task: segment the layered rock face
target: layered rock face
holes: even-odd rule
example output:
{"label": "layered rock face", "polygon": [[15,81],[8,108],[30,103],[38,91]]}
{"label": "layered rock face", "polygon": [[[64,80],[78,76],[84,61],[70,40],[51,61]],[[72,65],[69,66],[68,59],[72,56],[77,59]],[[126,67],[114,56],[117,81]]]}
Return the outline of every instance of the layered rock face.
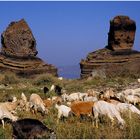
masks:
{"label": "layered rock face", "polygon": [[115,76],[128,76],[132,74],[140,75],[140,52],[133,50],[132,49],[134,41],[135,35],[136,26],[135,22],[128,17],[126,16],[116,16],[110,23],[110,28],[108,36],[108,44],[105,48],[92,52],[87,55],[86,59],[82,59],[80,63],[81,73],[81,78],[92,76],[110,77]]}
{"label": "layered rock face", "polygon": [[17,22],[11,22],[7,28],[2,34],[1,36],[1,40],[2,46],[0,54],[0,70],[1,72],[10,71],[14,72],[17,74],[21,75],[25,75],[29,76],[35,74],[49,73],[54,75],[57,76],[57,69],[52,65],[44,63],[41,59],[36,56],[38,52],[37,53],[36,46],[36,41],[33,35],[31,30],[28,25],[24,19],[21,20]]}

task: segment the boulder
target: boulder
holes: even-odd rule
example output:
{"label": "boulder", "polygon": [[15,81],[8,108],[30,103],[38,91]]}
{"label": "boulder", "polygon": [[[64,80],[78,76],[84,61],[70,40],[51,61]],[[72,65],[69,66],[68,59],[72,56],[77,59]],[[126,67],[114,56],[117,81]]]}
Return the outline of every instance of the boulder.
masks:
{"label": "boulder", "polygon": [[31,30],[28,25],[24,19],[21,20],[17,22],[11,22],[7,28],[2,34],[1,36],[1,40],[2,46],[0,54],[0,72],[6,72],[8,71],[13,72],[19,75],[26,76],[30,76],[36,74],[50,73],[51,74],[55,76],[57,76],[57,67],[56,69],[53,65],[45,63],[44,61],[36,56],[38,52],[37,53],[36,46],[36,41],[33,35]]}

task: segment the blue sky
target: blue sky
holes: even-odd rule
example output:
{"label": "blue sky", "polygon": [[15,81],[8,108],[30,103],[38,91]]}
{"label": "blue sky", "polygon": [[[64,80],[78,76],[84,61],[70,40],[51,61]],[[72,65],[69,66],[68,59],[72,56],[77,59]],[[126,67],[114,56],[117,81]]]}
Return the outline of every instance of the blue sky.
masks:
{"label": "blue sky", "polygon": [[23,17],[27,22],[32,30],[37,42],[37,49],[39,53],[38,56],[48,63],[53,64],[57,66],[66,65],[74,65],[79,63],[82,58],[85,58],[88,53],[104,47],[107,45],[108,34],[109,28],[109,21],[117,15],[127,15],[132,19],[136,21],[137,27],[136,35],[135,40],[134,49],[140,50],[140,1],[134,2],[119,1],[113,2],[109,1],[109,2],[94,1],[84,2],[75,2],[77,1],[71,2],[65,1],[57,2],[53,1],[39,2],[41,1],[35,2],[26,2],[28,1],[23,2],[19,1],[20,2],[4,2],[0,1],[0,33],[2,33],[6,28],[11,21],[19,20]]}

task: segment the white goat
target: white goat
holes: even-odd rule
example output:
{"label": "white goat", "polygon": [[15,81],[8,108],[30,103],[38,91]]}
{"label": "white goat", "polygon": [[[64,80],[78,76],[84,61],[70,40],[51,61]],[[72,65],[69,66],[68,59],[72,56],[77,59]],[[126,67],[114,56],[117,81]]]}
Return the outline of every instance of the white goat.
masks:
{"label": "white goat", "polygon": [[14,114],[16,114],[15,110],[16,110],[19,104],[19,101],[15,101],[17,102],[2,102],[1,101],[0,106],[6,109],[10,112]]}
{"label": "white goat", "polygon": [[52,85],[49,91],[53,91],[55,89],[55,85]]}
{"label": "white goat", "polygon": [[48,111],[45,107],[43,100],[41,98],[38,94],[32,94],[30,97],[29,104],[30,108],[34,109],[35,113],[39,110],[43,113],[47,113]]}
{"label": "white goat", "polygon": [[116,106],[117,110],[121,112],[122,113],[125,111],[129,111],[130,109],[130,111],[139,115],[140,115],[140,110],[135,107],[134,105],[126,103],[118,103]]}
{"label": "white goat", "polygon": [[87,93],[82,93],[78,92],[76,93],[71,93],[70,95],[64,94],[62,95],[62,99],[65,101],[70,101],[70,102],[78,100],[79,101],[83,101],[84,96],[87,96],[89,94]]}
{"label": "white goat", "polygon": [[97,97],[89,96],[85,96],[84,99],[84,101],[94,101],[92,102],[98,101]]}
{"label": "white goat", "polygon": [[96,126],[98,129],[98,116],[101,115],[106,115],[111,119],[112,125],[114,122],[114,117],[117,118],[119,124],[123,125],[122,126],[126,123],[125,122],[121,117],[119,112],[113,104],[100,100],[100,101],[95,102],[93,106],[93,110]]}
{"label": "white goat", "polygon": [[17,99],[14,95],[12,102],[16,102],[17,100]]}
{"label": "white goat", "polygon": [[22,91],[21,98],[24,102],[27,102],[27,98],[23,92]]}
{"label": "white goat", "polygon": [[63,80],[63,77],[58,77],[59,80]]}
{"label": "white goat", "polygon": [[28,103],[27,98],[23,92],[21,95],[20,106],[21,111],[22,110],[29,111],[29,101]]}
{"label": "white goat", "polygon": [[57,123],[58,123],[60,118],[63,117],[68,117],[71,110],[71,108],[64,105],[60,105],[56,104],[55,107],[58,111]]}
{"label": "white goat", "polygon": [[4,120],[2,119],[7,118],[13,121],[15,121],[19,118],[17,116],[13,116],[7,109],[8,108],[4,108],[6,107],[0,105],[0,118],[2,122],[3,128],[4,130]]}

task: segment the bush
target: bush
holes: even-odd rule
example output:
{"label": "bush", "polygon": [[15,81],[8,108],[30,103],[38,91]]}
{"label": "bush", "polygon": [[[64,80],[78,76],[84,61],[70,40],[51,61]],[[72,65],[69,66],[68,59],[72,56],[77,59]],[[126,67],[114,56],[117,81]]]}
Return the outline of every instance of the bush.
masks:
{"label": "bush", "polygon": [[3,83],[1,84],[16,84],[20,81],[19,80],[15,74],[11,73],[6,73],[8,74],[4,75],[4,77],[1,82]]}
{"label": "bush", "polygon": [[39,85],[37,86],[41,85],[45,85],[46,84],[50,85],[56,83],[58,83],[59,82],[57,78],[49,74],[41,74],[43,75],[39,75],[34,79],[33,84],[35,85]]}

